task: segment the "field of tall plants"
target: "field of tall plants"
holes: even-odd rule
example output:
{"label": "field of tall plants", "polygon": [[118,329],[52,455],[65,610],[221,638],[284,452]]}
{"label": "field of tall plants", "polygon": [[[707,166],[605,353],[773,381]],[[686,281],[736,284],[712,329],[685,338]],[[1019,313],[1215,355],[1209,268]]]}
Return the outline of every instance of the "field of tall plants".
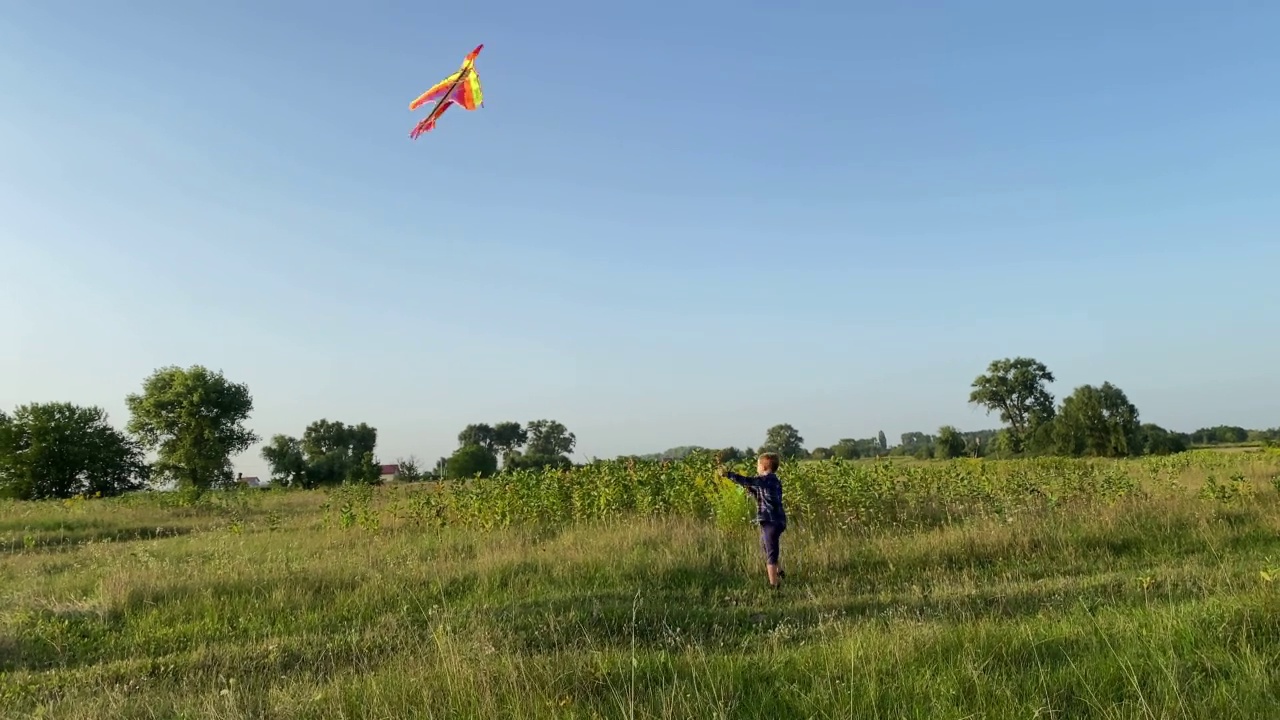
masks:
{"label": "field of tall plants", "polygon": [[201,494],[155,493],[0,505],[0,717],[119,718],[733,718],[1274,717],[1280,688],[1280,454],[1205,452],[1134,461],[1010,460],[802,462],[782,468],[792,525],[783,538],[784,588],[768,591],[744,493],[717,476],[715,460],[701,456],[674,463],[616,461],[559,471],[525,471],[465,482],[346,486],[317,491],[237,490]]}
{"label": "field of tall plants", "polygon": [[[1265,490],[1280,490],[1280,454],[1265,452],[1234,455],[1209,450],[1137,460],[1087,460],[1073,459],[916,461],[907,459],[801,462],[782,468],[788,512],[795,521],[864,531],[925,528],[990,517],[1001,518],[1063,506],[1111,503],[1122,498],[1195,494],[1227,500]],[[704,453],[676,462],[624,460],[602,462],[569,470],[518,471],[490,478],[431,486],[404,499],[410,514],[418,521],[483,528],[528,524],[607,520],[628,516],[676,516],[736,523],[750,517],[754,508],[738,487],[718,477],[715,457]],[[753,475],[754,461],[733,468]]]}

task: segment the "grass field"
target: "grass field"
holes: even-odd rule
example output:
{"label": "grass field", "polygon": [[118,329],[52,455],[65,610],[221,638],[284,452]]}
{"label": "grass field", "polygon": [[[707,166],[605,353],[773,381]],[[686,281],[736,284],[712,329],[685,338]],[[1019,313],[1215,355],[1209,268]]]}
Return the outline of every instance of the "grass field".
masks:
{"label": "grass field", "polygon": [[1173,458],[1115,462],[1060,461],[804,464],[783,475],[795,520],[783,537],[784,589],[770,592],[741,494],[714,481],[704,459],[670,466],[614,464],[449,487],[399,486],[319,492],[249,491],[0,505],[0,712],[6,717],[109,718],[1003,718],[1272,718],[1280,704],[1280,454],[1199,452]]}

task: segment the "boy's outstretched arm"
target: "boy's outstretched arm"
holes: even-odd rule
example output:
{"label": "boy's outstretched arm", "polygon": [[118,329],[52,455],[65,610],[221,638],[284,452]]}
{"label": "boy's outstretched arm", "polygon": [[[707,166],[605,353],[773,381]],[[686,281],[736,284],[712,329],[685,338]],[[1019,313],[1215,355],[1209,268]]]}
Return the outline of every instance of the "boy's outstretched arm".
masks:
{"label": "boy's outstretched arm", "polygon": [[732,471],[726,471],[724,476],[737,484],[747,487],[761,487],[764,476],[745,476]]}

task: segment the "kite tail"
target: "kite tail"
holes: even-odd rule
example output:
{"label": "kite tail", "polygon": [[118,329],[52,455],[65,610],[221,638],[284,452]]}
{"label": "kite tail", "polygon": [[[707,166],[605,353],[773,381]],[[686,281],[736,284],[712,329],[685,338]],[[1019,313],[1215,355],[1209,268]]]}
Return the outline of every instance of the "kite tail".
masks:
{"label": "kite tail", "polygon": [[412,129],[409,135],[410,139],[415,139],[424,133],[433,129],[435,124],[435,118],[429,118],[421,121]]}

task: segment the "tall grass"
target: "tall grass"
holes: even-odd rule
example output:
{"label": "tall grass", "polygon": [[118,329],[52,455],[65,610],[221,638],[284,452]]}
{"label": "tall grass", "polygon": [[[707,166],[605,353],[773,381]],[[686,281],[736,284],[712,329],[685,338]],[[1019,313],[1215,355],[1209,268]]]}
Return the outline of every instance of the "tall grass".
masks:
{"label": "tall grass", "polygon": [[787,585],[769,592],[741,493],[718,482],[705,458],[678,464],[617,464],[439,486],[334,489],[330,492],[244,491],[193,498],[167,494],[0,505],[0,714],[5,717],[126,718],[690,717],[1129,718],[1274,717],[1280,693],[1280,455],[1195,453],[1164,460],[802,464],[783,476],[795,523],[782,538]]}

